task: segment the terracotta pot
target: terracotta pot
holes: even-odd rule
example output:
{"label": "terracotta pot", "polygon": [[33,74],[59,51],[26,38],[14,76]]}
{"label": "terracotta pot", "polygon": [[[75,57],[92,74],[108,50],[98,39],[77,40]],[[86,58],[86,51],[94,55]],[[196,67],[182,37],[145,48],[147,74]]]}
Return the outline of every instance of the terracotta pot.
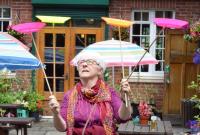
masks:
{"label": "terracotta pot", "polygon": [[148,125],[149,116],[140,116],[140,124],[143,125]]}

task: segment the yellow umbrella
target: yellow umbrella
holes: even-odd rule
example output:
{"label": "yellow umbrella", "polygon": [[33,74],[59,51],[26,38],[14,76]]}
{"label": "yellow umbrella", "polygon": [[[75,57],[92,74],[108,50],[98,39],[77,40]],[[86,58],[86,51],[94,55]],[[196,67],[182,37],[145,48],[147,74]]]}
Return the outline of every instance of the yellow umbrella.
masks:
{"label": "yellow umbrella", "polygon": [[71,20],[71,17],[67,17],[53,16],[43,16],[37,15],[36,17],[42,21],[42,22],[49,23],[54,23],[52,24],[59,23],[64,23],[64,22],[69,20],[70,18]]}
{"label": "yellow umbrella", "polygon": [[[48,23],[52,23],[54,27],[55,22],[56,23],[57,23],[61,24],[64,23],[70,19],[71,19],[71,17],[67,17],[55,16],[43,16],[37,15],[36,17],[42,21],[43,22]],[[55,64],[56,59],[55,61],[56,50],[54,45],[53,49],[54,47],[53,52],[53,61]],[[56,81],[54,78],[53,83],[54,83],[54,87],[53,90],[55,94],[56,84],[55,86]],[[54,65],[54,73],[53,71],[54,76],[56,76],[55,73],[55,68],[56,68],[54,63],[53,67]],[[50,90],[50,87],[47,79],[46,82],[47,80],[47,84]],[[50,92],[51,94],[51,89]]]}
{"label": "yellow umbrella", "polygon": [[[119,31],[119,34],[120,46],[121,49],[121,35],[120,28],[122,27],[126,27],[124,28],[130,27],[133,23],[134,22],[130,21],[119,19],[104,17],[101,18],[108,24],[113,26],[117,26]],[[123,57],[122,50],[120,50],[121,54],[120,52],[121,56],[122,68],[122,75],[124,79],[124,70]],[[126,108],[128,106],[127,95],[125,92],[125,96]]]}
{"label": "yellow umbrella", "polygon": [[129,27],[134,23],[131,21],[118,19],[105,17],[102,17],[102,18],[107,24],[119,27]]}

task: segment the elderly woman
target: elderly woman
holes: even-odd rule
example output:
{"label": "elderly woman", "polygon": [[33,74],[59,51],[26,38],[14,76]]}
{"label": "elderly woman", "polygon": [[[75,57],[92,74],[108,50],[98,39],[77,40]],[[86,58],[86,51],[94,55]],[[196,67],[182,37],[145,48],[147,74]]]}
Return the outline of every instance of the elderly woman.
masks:
{"label": "elderly woman", "polygon": [[80,82],[75,85],[74,87],[65,94],[60,106],[54,95],[50,97],[49,105],[53,113],[54,123],[55,128],[59,131],[66,131],[68,135],[77,135],[81,134],[90,135],[111,135],[116,134],[115,125],[117,123],[125,122],[131,118],[131,108],[130,103],[126,107],[124,100],[124,93],[129,93],[130,89],[128,82],[121,82],[121,98],[114,89],[110,88],[102,79],[102,75],[105,69],[105,65],[103,61],[99,55],[95,54],[82,53],[78,58],[75,63],[80,77]]}

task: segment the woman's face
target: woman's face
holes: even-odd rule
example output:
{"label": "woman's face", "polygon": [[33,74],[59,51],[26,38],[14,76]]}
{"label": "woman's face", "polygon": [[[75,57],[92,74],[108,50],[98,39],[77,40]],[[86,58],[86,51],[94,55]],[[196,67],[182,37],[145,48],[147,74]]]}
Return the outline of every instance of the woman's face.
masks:
{"label": "woman's face", "polygon": [[77,67],[79,74],[80,78],[85,79],[94,78],[100,76],[102,73],[102,69],[95,60],[89,59],[85,60],[82,60],[78,61],[78,69]]}

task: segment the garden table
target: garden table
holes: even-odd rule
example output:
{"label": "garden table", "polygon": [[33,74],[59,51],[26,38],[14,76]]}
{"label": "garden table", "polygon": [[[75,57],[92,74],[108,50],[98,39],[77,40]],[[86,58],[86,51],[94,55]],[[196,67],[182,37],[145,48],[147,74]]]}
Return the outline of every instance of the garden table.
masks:
{"label": "garden table", "polygon": [[8,112],[9,114],[9,112],[14,114],[16,118],[17,114],[17,109],[22,107],[24,105],[20,104],[0,104],[0,108],[5,109],[7,114]]}
{"label": "garden table", "polygon": [[[1,124],[5,124],[14,125],[16,130],[21,129],[23,129],[23,134],[26,135],[27,135],[27,128],[30,127],[31,127],[32,123],[34,119],[35,118],[23,118],[11,117],[13,118],[9,117],[0,117],[0,122]],[[4,125],[0,125],[0,134],[7,135],[8,135],[8,126]]]}
{"label": "garden table", "polygon": [[157,128],[153,130],[151,130],[150,125],[145,125],[145,126],[138,124],[139,125],[134,125],[132,121],[128,121],[128,122],[120,124],[118,130],[119,135],[125,135],[129,134],[134,135],[173,135],[173,133],[172,126],[170,121],[157,121]]}

